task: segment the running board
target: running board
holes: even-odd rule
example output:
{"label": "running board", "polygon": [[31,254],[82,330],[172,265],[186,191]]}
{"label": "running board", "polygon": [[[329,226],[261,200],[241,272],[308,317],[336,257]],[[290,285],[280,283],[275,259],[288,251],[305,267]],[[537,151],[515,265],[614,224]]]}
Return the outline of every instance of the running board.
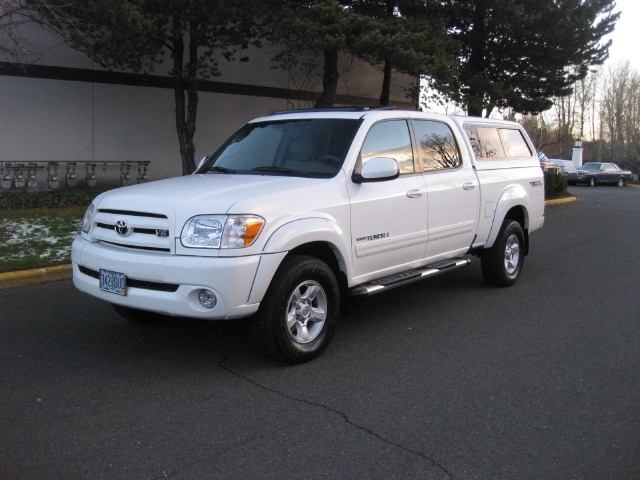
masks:
{"label": "running board", "polygon": [[417,269],[414,269],[380,278],[374,281],[354,287],[350,292],[352,296],[368,296],[431,277],[435,276],[449,270],[458,269],[470,265],[470,259],[457,259],[440,262]]}

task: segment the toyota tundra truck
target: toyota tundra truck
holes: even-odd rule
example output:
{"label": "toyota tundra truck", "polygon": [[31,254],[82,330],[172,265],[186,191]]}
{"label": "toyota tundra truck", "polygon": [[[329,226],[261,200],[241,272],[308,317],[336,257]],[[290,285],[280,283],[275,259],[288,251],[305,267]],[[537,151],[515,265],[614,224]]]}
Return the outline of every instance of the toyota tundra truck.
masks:
{"label": "toyota tundra truck", "polygon": [[479,257],[484,281],[500,287],[511,286],[520,277],[532,234],[544,224],[544,176],[530,139],[518,122],[366,107],[282,112],[248,122],[211,155],[203,159],[194,174],[111,190],[96,197],[85,213],[80,234],[72,244],[73,284],[80,290],[112,304],[120,315],[131,321],[149,323],[171,316],[218,320],[252,317],[253,331],[266,353],[286,363],[301,363],[319,356],[330,343],[344,305],[351,296],[368,296],[467,266],[474,257]]}

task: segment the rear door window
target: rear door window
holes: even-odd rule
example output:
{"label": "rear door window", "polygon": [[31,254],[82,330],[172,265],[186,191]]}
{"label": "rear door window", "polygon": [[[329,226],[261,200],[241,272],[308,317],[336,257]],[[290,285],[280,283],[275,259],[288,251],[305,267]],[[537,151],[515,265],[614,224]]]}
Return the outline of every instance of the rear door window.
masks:
{"label": "rear door window", "polygon": [[443,123],[429,120],[414,120],[413,122],[421,153],[424,171],[434,171],[446,169],[457,168],[461,166],[461,158],[459,148],[452,131],[449,126]]}

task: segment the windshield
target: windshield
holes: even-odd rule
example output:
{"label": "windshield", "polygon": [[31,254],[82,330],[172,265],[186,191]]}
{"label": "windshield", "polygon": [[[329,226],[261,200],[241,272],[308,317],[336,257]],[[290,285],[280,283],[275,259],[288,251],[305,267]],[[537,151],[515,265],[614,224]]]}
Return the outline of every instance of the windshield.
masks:
{"label": "windshield", "polygon": [[580,170],[587,171],[599,171],[600,169],[600,164],[598,163],[585,163],[580,169]]}
{"label": "windshield", "polygon": [[203,174],[210,173],[231,174],[279,175],[321,178],[330,178],[336,175],[342,165],[360,122],[353,119],[305,119],[251,123],[246,125],[233,135],[226,143],[210,156],[196,173]]}

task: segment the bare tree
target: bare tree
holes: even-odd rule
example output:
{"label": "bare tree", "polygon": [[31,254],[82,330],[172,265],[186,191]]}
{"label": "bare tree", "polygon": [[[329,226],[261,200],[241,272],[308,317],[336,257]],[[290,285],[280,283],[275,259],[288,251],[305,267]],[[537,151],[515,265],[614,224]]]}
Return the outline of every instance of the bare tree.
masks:
{"label": "bare tree", "polygon": [[[632,69],[628,61],[610,66],[603,80],[603,85],[600,112],[602,119],[602,136],[609,144],[609,153],[611,160],[620,163],[637,160],[638,144],[640,140],[640,115],[638,114],[640,97],[640,77],[637,71]],[[636,158],[633,158],[635,152]]]}
{"label": "bare tree", "polygon": [[35,23],[45,28],[48,27],[42,22],[40,13],[46,12],[48,17],[54,19],[59,24],[65,24],[67,16],[64,9],[65,2],[50,3],[46,0],[0,0],[0,56],[4,60],[15,63],[24,64],[32,62],[34,57],[37,53],[38,47],[29,40],[23,33],[24,28],[30,24]]}

